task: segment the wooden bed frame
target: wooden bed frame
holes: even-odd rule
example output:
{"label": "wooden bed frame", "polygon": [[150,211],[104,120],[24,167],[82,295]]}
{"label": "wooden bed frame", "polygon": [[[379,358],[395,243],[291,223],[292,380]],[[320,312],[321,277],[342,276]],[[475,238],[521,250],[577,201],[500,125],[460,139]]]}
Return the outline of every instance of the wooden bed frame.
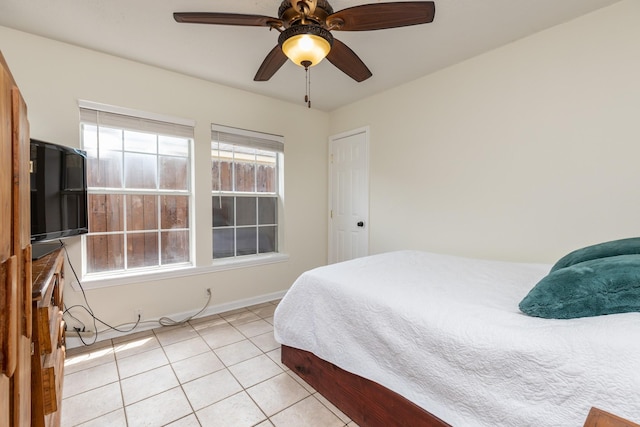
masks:
{"label": "wooden bed frame", "polygon": [[[281,359],[283,363],[361,427],[451,427],[450,425],[396,393],[374,382],[348,372],[306,351],[283,345],[281,345]],[[583,427],[640,427],[639,425],[597,408],[591,408]]]}
{"label": "wooden bed frame", "polygon": [[306,351],[282,345],[281,350],[281,356],[282,362],[361,427],[451,427],[451,426],[400,395],[374,382],[348,372]]}

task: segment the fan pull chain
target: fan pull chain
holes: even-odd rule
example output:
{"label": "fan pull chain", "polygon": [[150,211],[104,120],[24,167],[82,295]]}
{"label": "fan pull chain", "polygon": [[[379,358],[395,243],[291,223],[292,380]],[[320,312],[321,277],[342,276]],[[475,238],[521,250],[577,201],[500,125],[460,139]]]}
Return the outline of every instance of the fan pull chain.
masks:
{"label": "fan pull chain", "polygon": [[303,65],[305,69],[306,81],[306,91],[304,100],[307,104],[308,108],[311,108],[310,93],[310,71],[309,67],[311,66],[311,62],[309,61],[303,61],[301,64]]}

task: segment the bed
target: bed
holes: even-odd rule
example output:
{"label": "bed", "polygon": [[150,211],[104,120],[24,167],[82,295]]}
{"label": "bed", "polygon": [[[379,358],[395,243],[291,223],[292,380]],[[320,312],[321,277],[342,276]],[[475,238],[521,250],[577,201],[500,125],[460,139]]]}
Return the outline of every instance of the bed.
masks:
{"label": "bed", "polygon": [[277,307],[274,318],[274,336],[282,345],[282,361],[362,426],[569,426],[582,426],[592,406],[597,407],[631,420],[640,420],[640,313],[634,312],[567,319],[548,319],[529,316],[520,311],[519,304],[535,285],[549,273],[551,265],[492,261],[415,251],[395,251],[321,267],[303,273],[295,282]]}

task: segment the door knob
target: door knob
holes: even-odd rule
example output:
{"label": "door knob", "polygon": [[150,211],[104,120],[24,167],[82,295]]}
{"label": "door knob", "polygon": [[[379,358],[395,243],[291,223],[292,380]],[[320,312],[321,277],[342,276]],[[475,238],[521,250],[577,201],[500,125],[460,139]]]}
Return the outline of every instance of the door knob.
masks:
{"label": "door knob", "polygon": [[357,221],[357,226],[360,227],[364,227],[364,223],[363,221],[359,221],[358,223]]}

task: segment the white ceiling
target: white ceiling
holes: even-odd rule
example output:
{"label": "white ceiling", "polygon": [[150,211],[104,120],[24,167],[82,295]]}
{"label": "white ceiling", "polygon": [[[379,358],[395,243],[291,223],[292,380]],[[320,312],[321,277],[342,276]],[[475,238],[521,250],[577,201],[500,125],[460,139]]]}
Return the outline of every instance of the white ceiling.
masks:
{"label": "white ceiling", "polygon": [[[176,23],[172,12],[226,12],[275,16],[282,0],[0,0],[0,25],[122,57],[248,91],[303,104],[305,89],[305,74],[303,69],[288,61],[268,82],[254,82],[253,77],[266,55],[277,43],[278,33],[265,27],[239,27]],[[349,46],[365,62],[374,76],[358,84],[326,60],[311,69],[311,107],[328,111],[417,78],[492,49],[614,3],[621,0],[437,0],[434,23],[409,27],[365,32],[333,32],[334,36]],[[373,0],[329,0],[335,11],[361,4],[377,2]]]}

